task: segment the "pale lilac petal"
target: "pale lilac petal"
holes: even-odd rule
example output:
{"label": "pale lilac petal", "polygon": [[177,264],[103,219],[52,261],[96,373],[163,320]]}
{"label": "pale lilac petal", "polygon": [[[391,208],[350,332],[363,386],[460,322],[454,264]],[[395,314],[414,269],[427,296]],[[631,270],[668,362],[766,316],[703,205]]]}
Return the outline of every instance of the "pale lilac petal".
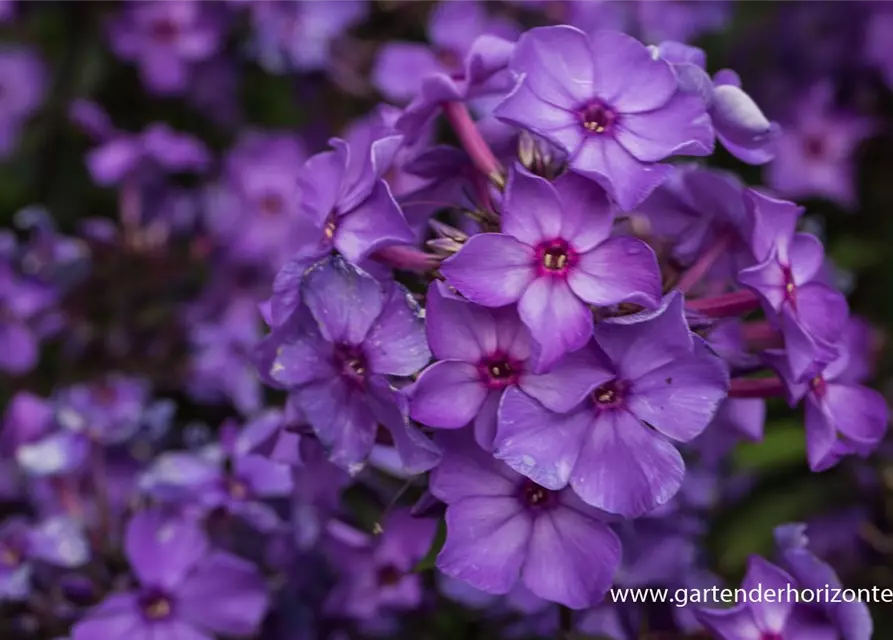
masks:
{"label": "pale lilac petal", "polygon": [[257,454],[250,454],[238,457],[234,461],[234,471],[237,477],[249,483],[253,495],[261,497],[269,497],[284,496],[289,495],[293,488],[291,469],[287,465],[275,462],[264,456]]}
{"label": "pale lilac petal", "polygon": [[746,602],[727,609],[698,609],[696,614],[699,621],[719,638],[739,640],[762,640],[763,636],[755,621],[751,612],[751,608]]}
{"label": "pale lilac petal", "polygon": [[374,443],[376,428],[376,421],[367,403],[362,390],[350,386],[340,378],[334,378],[330,380],[311,384],[296,390],[295,395],[309,423],[322,443],[330,452],[331,461],[344,469],[349,469],[365,460]]}
{"label": "pale lilac petal", "polygon": [[799,286],[805,284],[817,276],[825,261],[825,253],[821,242],[813,235],[798,232],[794,237],[789,250],[790,269],[794,283]]}
{"label": "pale lilac petal", "polygon": [[303,290],[304,302],[312,314],[323,336],[330,342],[358,345],[363,341],[372,325],[380,315],[383,307],[382,287],[374,278],[335,256],[316,264],[306,272]]}
{"label": "pale lilac petal", "polygon": [[678,357],[691,353],[694,343],[684,315],[684,299],[679,293],[672,293],[664,298],[662,306],[629,324],[618,322],[601,322],[597,324],[594,332],[596,341],[614,364],[621,377],[627,380],[635,380],[646,373],[666,364]]}
{"label": "pale lilac petal", "polygon": [[520,378],[519,385],[523,391],[553,412],[566,413],[578,405],[597,387],[615,378],[614,372],[607,368],[598,350],[588,346],[564,356],[550,370],[542,374],[527,373]]}
{"label": "pale lilac petal", "polygon": [[441,361],[424,370],[414,386],[410,406],[410,415],[415,420],[429,426],[443,428],[460,428],[472,421],[484,402],[488,394],[487,388],[482,382],[476,366],[467,363],[456,361]]}
{"label": "pale lilac petal", "polygon": [[419,89],[422,78],[437,71],[440,66],[430,48],[422,44],[406,42],[390,42],[380,48],[371,75],[372,82],[387,99],[400,103],[408,102],[415,96]]}
{"label": "pale lilac petal", "polygon": [[357,206],[338,218],[334,239],[335,248],[350,261],[357,264],[382,247],[397,244],[414,244],[415,236],[405,219],[399,206],[394,199],[388,186],[384,181],[378,180],[368,197]]}
{"label": "pale lilac petal", "polygon": [[502,332],[497,332],[497,326],[493,316],[488,310],[450,294],[445,284],[440,281],[433,281],[429,287],[426,302],[425,317],[426,333],[431,349],[436,357],[443,360],[451,359],[474,363],[479,362],[482,357],[495,352]]}
{"label": "pale lilac petal", "polygon": [[569,153],[576,151],[585,138],[585,131],[581,126],[579,118],[569,107],[557,106],[538,98],[525,80],[519,83],[494,110],[494,116],[507,123],[523,129],[528,129],[537,134],[546,138]]}
{"label": "pale lilac petal", "polygon": [[497,419],[499,406],[503,395],[503,390],[491,390],[475,416],[473,428],[475,440],[480,447],[487,451],[492,451],[497,429]]}
{"label": "pale lilac petal", "polygon": [[449,283],[472,302],[490,307],[504,306],[516,302],[535,276],[534,261],[535,256],[532,248],[507,235],[491,233],[475,235],[468,240],[460,251],[441,265],[441,271]]}
{"label": "pale lilac petal", "polygon": [[680,93],[660,109],[650,112],[635,114],[623,114],[616,127],[614,135],[618,143],[637,159],[643,162],[656,162],[677,154],[703,156],[711,154],[714,147],[714,132],[704,108],[704,104],[699,97]]}
{"label": "pale lilac petal", "polygon": [[222,551],[215,551],[184,581],[177,594],[177,611],[182,618],[197,627],[208,631],[242,636],[256,633],[269,606],[266,582],[255,566],[247,561]]}
{"label": "pale lilac petal", "polygon": [[728,370],[720,358],[710,355],[705,348],[689,356],[677,359],[636,379],[629,391],[628,408],[638,418],[672,439],[686,442],[696,437],[707,427],[727,393],[729,385]]}
{"label": "pale lilac petal", "polygon": [[124,637],[133,640],[151,640],[151,628],[147,628],[144,618],[138,607],[136,596],[128,593],[110,596],[88,612],[85,618],[74,625],[71,632],[72,640],[119,640]]}
{"label": "pale lilac petal", "polygon": [[370,406],[376,418],[389,432],[405,472],[411,475],[427,472],[439,463],[442,453],[439,447],[422,433],[409,419],[409,404],[404,392],[391,386],[383,376],[376,376],[367,380]]}
{"label": "pale lilac petal", "polygon": [[558,490],[567,486],[573,469],[577,461],[587,429],[594,417],[585,410],[565,414],[553,413],[516,388],[509,388],[504,394],[499,409],[497,434],[494,443],[494,456],[518,472],[547,489]]}
{"label": "pale lilac petal", "polygon": [[539,101],[567,108],[576,108],[593,97],[593,54],[586,36],[581,30],[567,26],[533,28],[522,36],[516,46],[512,57],[511,66],[518,74],[524,74],[524,82]]}
{"label": "pale lilac petal", "polygon": [[[790,585],[797,586],[793,578],[784,571],[759,556],[754,555],[749,558],[747,573],[742,583],[742,587],[747,590],[760,588],[764,590],[783,591]],[[761,631],[780,633],[784,628],[793,608],[793,603],[783,598],[773,602],[765,601],[758,603],[752,603],[751,610],[756,624]]]}
{"label": "pale lilac petal", "polygon": [[619,565],[621,551],[619,539],[608,526],[589,515],[567,507],[561,507],[541,514],[534,523],[525,563],[522,570],[523,583],[537,596],[576,609],[583,609],[597,604],[611,585],[613,577]]}
{"label": "pale lilac petal", "polygon": [[814,400],[812,396],[808,396],[804,406],[807,458],[810,469],[814,472],[824,471],[834,466],[842,456],[852,453],[848,447],[840,446],[836,432],[832,423],[824,414],[821,408]]}
{"label": "pale lilac petal", "polygon": [[0,322],[0,369],[16,375],[26,373],[34,367],[39,357],[39,348],[38,341],[32,332],[25,324],[13,321]]}
{"label": "pale lilac petal", "polygon": [[404,287],[396,283],[391,283],[386,290],[386,296],[380,316],[370,329],[363,344],[363,348],[370,370],[376,373],[400,376],[408,376],[413,374],[424,366],[430,359],[431,355],[427,342],[419,305]]}
{"label": "pale lilac petal", "polygon": [[828,384],[822,404],[823,412],[834,428],[861,455],[866,456],[874,449],[884,436],[890,419],[890,410],[885,399],[878,391],[863,386],[840,384]]}
{"label": "pale lilac petal", "polygon": [[435,440],[445,452],[443,460],[431,473],[429,489],[435,497],[448,504],[475,496],[514,497],[518,486],[518,476],[505,465],[495,460],[464,432],[441,432]]}
{"label": "pale lilac petal", "polygon": [[590,309],[576,297],[566,282],[557,278],[543,277],[535,280],[525,291],[518,304],[518,309],[521,319],[530,331],[531,336],[536,343],[533,350],[536,363],[534,370],[540,372],[548,370],[563,355],[583,347],[592,338],[593,320]]}
{"label": "pale lilac petal", "polygon": [[644,201],[673,171],[672,166],[656,164],[643,164],[632,155],[615,140],[608,138],[589,137],[570,158],[570,168],[577,173],[594,180],[604,188],[623,211],[631,211]]}
{"label": "pale lilac petal", "polygon": [[596,32],[591,39],[595,84],[599,98],[625,115],[654,110],[665,105],[676,92],[677,81],[670,65],[662,59],[655,59],[644,45],[634,38],[623,33],[605,30]]}
{"label": "pale lilac petal", "polygon": [[584,253],[602,242],[610,236],[614,218],[613,210],[604,189],[591,180],[567,171],[554,181],[554,186],[561,201],[561,228],[560,237],[565,238],[578,253]]}
{"label": "pale lilac petal", "polygon": [[517,583],[520,570],[524,561],[531,532],[531,521],[516,497],[470,496],[448,506],[446,517],[446,541],[436,561],[438,569],[449,576],[463,580],[487,593],[505,594]]}
{"label": "pale lilac petal", "polygon": [[299,183],[301,195],[301,209],[303,213],[313,220],[318,228],[322,228],[327,218],[335,209],[339,196],[345,170],[345,158],[342,151],[326,151],[312,156],[306,161],[301,169]]}
{"label": "pale lilac petal", "polygon": [[541,242],[555,239],[559,237],[563,212],[562,206],[554,187],[544,178],[531,174],[518,163],[512,169],[505,193],[501,225],[501,231],[532,247]]}
{"label": "pale lilac petal", "polygon": [[682,482],[685,466],[680,453],[665,438],[640,423],[638,419],[626,411],[616,410],[601,413],[584,440],[579,457],[571,475],[570,483],[576,493],[589,505],[626,517],[640,516],[667,502],[676,494]]}
{"label": "pale lilac petal", "polygon": [[661,278],[656,256],[648,245],[638,238],[620,236],[608,240],[580,256],[577,264],[570,271],[568,282],[574,293],[588,303],[600,306],[608,306],[625,302],[640,304],[648,308],[658,307],[661,300]]}
{"label": "pale lilac petal", "polygon": [[178,585],[193,568],[205,555],[208,549],[208,540],[204,533],[196,522],[173,514],[167,514],[158,509],[139,511],[128,523],[125,536],[125,551],[132,569],[143,586],[150,586],[170,588]]}

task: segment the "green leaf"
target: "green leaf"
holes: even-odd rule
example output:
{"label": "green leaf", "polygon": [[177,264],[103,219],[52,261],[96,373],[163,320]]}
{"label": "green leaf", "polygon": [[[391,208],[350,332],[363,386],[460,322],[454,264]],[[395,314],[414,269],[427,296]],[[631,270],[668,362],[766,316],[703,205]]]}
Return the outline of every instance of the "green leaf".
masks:
{"label": "green leaf", "polygon": [[431,545],[424,558],[418,562],[412,571],[415,573],[421,573],[435,568],[436,559],[444,545],[446,538],[446,531],[445,518],[439,520],[436,532]]}
{"label": "green leaf", "polygon": [[792,467],[803,464],[806,458],[805,439],[804,427],[801,422],[788,421],[776,423],[765,433],[763,441],[756,443],[743,443],[738,446],[732,456],[733,464],[737,470],[746,471],[765,471]]}

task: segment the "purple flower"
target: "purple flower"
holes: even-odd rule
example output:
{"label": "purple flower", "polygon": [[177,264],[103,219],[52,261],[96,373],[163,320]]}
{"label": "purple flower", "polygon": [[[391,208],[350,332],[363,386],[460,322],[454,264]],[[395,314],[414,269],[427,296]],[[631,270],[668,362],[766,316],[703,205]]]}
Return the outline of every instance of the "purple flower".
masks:
{"label": "purple flower", "polygon": [[297,183],[305,155],[301,142],[292,135],[253,132],[243,136],[229,153],[225,165],[226,182],[213,188],[206,217],[209,228],[228,256],[235,261],[270,265],[275,269],[280,268],[293,253],[295,242],[306,227],[300,212],[301,194]]}
{"label": "purple flower", "polygon": [[600,512],[581,503],[571,490],[554,491],[526,479],[489,455],[462,433],[443,437],[444,459],[431,475],[430,489],[435,496],[447,503],[446,520],[447,534],[444,546],[437,558],[437,568],[448,575],[465,581],[486,593],[507,594],[519,581],[537,596],[577,609],[588,607],[599,602],[609,587],[620,560],[620,543],[613,531],[602,521]]}
{"label": "purple flower", "polygon": [[505,121],[543,136],[568,153],[570,169],[599,182],[624,211],[633,210],[668,174],[670,167],[657,163],[673,155],[708,155],[712,152],[714,135],[703,101],[698,97],[677,91],[676,78],[668,62],[652,57],[641,43],[622,33],[601,30],[589,38],[582,32],[567,25],[532,29],[523,35],[514,51],[510,68],[519,75],[518,85],[495,110],[495,115]]}
{"label": "purple flower", "polygon": [[804,209],[792,203],[774,199],[751,190],[746,195],[747,205],[753,213],[754,231],[752,246],[758,264],[741,271],[737,277],[740,282],[760,295],[767,315],[772,322],[780,327],[784,335],[791,376],[798,381],[814,376],[817,368],[835,358],[838,352],[836,345],[845,326],[848,314],[848,307],[844,296],[821,280],[825,255],[821,243],[813,235],[795,232],[797,219]]}
{"label": "purple flower", "polygon": [[463,60],[479,36],[490,35],[509,40],[516,40],[518,33],[517,27],[506,20],[489,16],[485,3],[470,1],[463,4],[444,3],[438,4],[431,16],[428,27],[428,36],[431,46],[403,41],[386,43],[379,51],[372,73],[372,81],[387,99],[399,103],[407,103],[418,94],[423,80],[434,73],[443,72],[446,76],[463,73]]}
{"label": "purple flower", "polygon": [[670,294],[658,310],[599,323],[595,329],[595,341],[580,357],[573,384],[555,384],[551,394],[538,394],[538,402],[517,389],[507,390],[499,408],[495,456],[542,486],[557,491],[569,485],[588,504],[612,513],[634,518],[667,502],[679,490],[686,467],[671,440],[686,442],[698,436],[711,421],[729,386],[726,365],[690,332],[684,318],[682,295]]}
{"label": "purple flower", "polygon": [[86,617],[74,625],[71,640],[119,640],[123,636],[141,640],[163,637],[207,640],[217,634],[249,635],[256,633],[269,605],[264,579],[254,566],[244,560],[225,552],[210,549],[207,538],[195,522],[167,515],[157,510],[140,511],[128,523],[124,544],[126,554],[139,585],[135,591],[112,594],[87,613]]}
{"label": "purple flower", "polygon": [[[794,603],[794,597],[739,603],[728,609],[699,609],[697,614],[699,621],[721,640],[781,639],[786,640],[833,640],[839,637],[833,627],[828,622],[815,618],[806,606]],[[741,587],[748,593],[752,590],[781,590],[783,595],[787,590],[796,591],[800,587],[791,575],[758,556],[751,556],[747,573]]]}
{"label": "purple flower", "polygon": [[356,134],[347,140],[335,138],[329,142],[334,149],[314,155],[305,164],[301,172],[299,187],[303,196],[301,207],[308,227],[297,257],[318,258],[335,249],[356,265],[376,250],[389,245],[415,242],[415,238],[383,177],[389,168],[404,138],[382,127],[364,127],[354,130]]}
{"label": "purple flower", "polygon": [[879,392],[860,384],[858,357],[855,369],[850,369],[850,346],[845,335],[843,343],[838,346],[841,354],[805,383],[795,376],[784,353],[776,351],[765,352],[764,357],[786,383],[790,402],[794,404],[805,397],[807,456],[812,471],[823,471],[835,465],[844,455],[855,454],[865,457],[874,451],[886,432],[890,417],[890,411],[885,399]]}
{"label": "purple flower", "polygon": [[776,159],[766,168],[766,183],[781,195],[790,198],[823,197],[836,202],[845,208],[854,208],[856,204],[855,179],[855,153],[859,144],[872,135],[876,127],[869,118],[837,109],[833,105],[832,87],[823,84],[812,88],[798,103],[785,126],[785,133],[778,141]]}
{"label": "purple flower", "polygon": [[172,173],[191,171],[201,172],[207,169],[211,159],[208,152],[201,142],[189,135],[175,132],[164,123],[156,123],[146,128],[140,135],[121,132],[116,133],[88,153],[86,159],[88,168],[95,182],[100,185],[107,186],[118,184],[127,178],[135,176],[143,177],[146,173],[151,174],[159,170]]}
{"label": "purple flower", "polygon": [[726,0],[710,0],[699,2],[692,2],[688,0],[673,0],[658,2],[644,1],[619,3],[631,7],[638,22],[638,27],[646,40],[653,42],[664,40],[675,40],[687,42],[704,33],[722,30],[730,20],[733,12],[733,5]]}
{"label": "purple flower", "polygon": [[430,355],[417,305],[403,287],[395,283],[382,284],[335,255],[311,267],[303,278],[302,292],[303,302],[287,323],[275,330],[260,347],[261,374],[272,384],[287,389],[320,440],[330,451],[332,461],[349,470],[358,471],[374,444],[378,424],[382,423],[389,429],[405,465],[410,468],[425,470],[436,463],[431,444],[407,423],[405,398],[390,387],[387,376],[411,376],[428,362]]}
{"label": "purple flower", "polygon": [[187,0],[174,0],[162,3],[139,3],[127,6],[123,13],[110,25],[109,36],[113,50],[120,58],[137,64],[143,82],[150,91],[164,95],[179,94],[188,88],[194,65],[216,54],[222,43],[223,35],[217,7],[206,3]]}
{"label": "purple flower", "polygon": [[323,69],[329,65],[332,45],[345,31],[366,18],[369,3],[364,0],[345,0],[337,3],[325,2],[290,2],[262,0],[249,2],[254,30],[253,49],[262,66],[273,73],[283,73],[291,69],[310,71]]}
{"label": "purple flower", "polygon": [[[831,567],[812,553],[809,548],[810,541],[806,534],[807,527],[803,524],[796,523],[779,526],[775,530],[775,539],[778,550],[780,562],[803,587],[815,590],[827,588],[834,589],[843,588],[840,579]],[[819,603],[815,606],[833,624],[842,640],[869,640],[873,633],[873,622],[866,602],[828,602]]]}
{"label": "purple flower", "polygon": [[648,307],[659,306],[661,286],[655,254],[643,241],[630,237],[611,237],[613,212],[602,190],[591,182],[573,174],[564,174],[552,184],[516,165],[506,191],[502,217],[502,233],[479,234],[469,239],[458,253],[443,263],[441,269],[448,282],[471,301],[489,307],[499,307],[517,302],[519,315],[537,344],[536,357],[538,372],[549,369],[563,354],[579,349],[590,339],[593,325],[592,313],[588,305],[610,306],[623,302],[632,302]]}
{"label": "purple flower", "polygon": [[18,276],[9,264],[0,257],[0,370],[15,375],[26,373],[36,365],[39,355],[39,326],[35,324],[38,315],[52,305],[55,299],[55,294],[52,288],[32,279]]}
{"label": "purple flower", "polygon": [[782,133],[781,128],[777,123],[769,121],[751,97],[743,91],[740,79],[736,73],[728,69],[720,70],[712,79],[705,73],[706,57],[702,49],[667,40],[654,49],[659,56],[671,64],[677,76],[680,91],[700,96],[707,106],[716,135],[725,148],[735,157],[750,164],[764,164],[774,158],[778,139]]}
{"label": "purple flower", "polygon": [[43,102],[47,86],[46,70],[42,61],[32,50],[25,48],[12,48],[7,46],[0,50],[0,102],[0,157],[5,158],[12,154],[17,145],[25,122]]}
{"label": "purple flower", "polygon": [[333,544],[332,554],[334,562],[340,569],[341,577],[326,599],[325,609],[333,613],[363,620],[373,619],[387,612],[416,609],[421,603],[423,596],[422,575],[413,572],[413,568],[426,554],[434,538],[436,520],[412,517],[407,510],[395,510],[382,522],[382,533],[371,542],[363,536],[361,545]]}
{"label": "purple flower", "polygon": [[81,566],[89,560],[89,548],[82,530],[74,521],[62,516],[53,516],[33,526],[21,518],[14,517],[6,519],[0,527],[0,603],[4,600],[24,600],[30,592],[30,580],[35,561],[63,568],[73,568]]}

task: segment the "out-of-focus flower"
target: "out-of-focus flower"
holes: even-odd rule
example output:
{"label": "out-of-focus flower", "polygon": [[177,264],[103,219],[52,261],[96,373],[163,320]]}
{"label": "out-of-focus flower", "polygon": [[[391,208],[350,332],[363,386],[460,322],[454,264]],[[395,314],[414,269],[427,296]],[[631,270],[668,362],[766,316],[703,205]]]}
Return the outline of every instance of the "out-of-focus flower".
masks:
{"label": "out-of-focus flower", "polygon": [[568,153],[570,169],[596,181],[603,186],[624,211],[632,210],[667,177],[670,167],[658,163],[674,155],[708,155],[713,151],[714,133],[704,102],[698,97],[678,91],[675,75],[667,61],[654,58],[640,42],[620,32],[600,31],[591,38],[570,26],[535,28],[522,36],[514,50],[510,67],[519,77],[518,85],[495,109],[495,115],[505,121],[543,136]]}
{"label": "out-of-focus flower", "polygon": [[28,119],[43,102],[47,86],[46,70],[43,62],[37,53],[27,48],[14,48],[7,45],[0,52],[0,108],[0,157],[4,158],[10,155],[16,148],[24,125]]}
{"label": "out-of-focus flower", "polygon": [[74,625],[71,640],[90,640],[120,638],[122,634],[137,634],[139,638],[155,636],[203,638],[216,633],[248,635],[256,632],[268,607],[269,601],[263,577],[252,564],[227,552],[211,549],[205,535],[195,522],[155,510],[138,512],[128,523],[124,543],[127,558],[139,585],[137,590],[110,595],[87,613],[86,617]]}
{"label": "out-of-focus flower", "polygon": [[835,107],[833,103],[833,91],[829,84],[819,84],[804,94],[793,108],[790,118],[784,122],[784,134],[778,139],[776,159],[766,168],[766,182],[781,195],[789,198],[822,197],[833,201],[846,208],[854,208],[857,198],[854,172],[857,149],[860,143],[874,133],[876,127],[870,118]]}
{"label": "out-of-focus flower", "polygon": [[143,2],[126,5],[119,16],[109,25],[109,37],[112,48],[121,59],[133,62],[138,66],[144,85],[151,91],[163,95],[180,94],[189,86],[196,63],[206,60],[217,53],[224,38],[222,18],[219,5],[191,0],[174,0],[165,2]]}

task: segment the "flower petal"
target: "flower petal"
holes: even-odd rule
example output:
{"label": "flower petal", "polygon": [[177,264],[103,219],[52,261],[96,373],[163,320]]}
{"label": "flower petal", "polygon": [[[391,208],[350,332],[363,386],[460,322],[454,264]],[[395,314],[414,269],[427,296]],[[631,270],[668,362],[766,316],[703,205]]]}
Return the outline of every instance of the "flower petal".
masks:
{"label": "flower petal", "polygon": [[469,302],[450,293],[445,283],[435,280],[429,287],[426,301],[425,316],[426,334],[432,351],[437,358],[443,360],[459,360],[471,363],[478,363],[484,355],[495,353],[499,336],[494,317],[489,310]]}
{"label": "flower petal", "polygon": [[656,162],[678,154],[697,156],[704,156],[712,153],[714,146],[714,131],[702,100],[697,96],[680,93],[658,110],[634,114],[623,114],[616,127],[614,136],[619,144],[638,160],[644,162]]}
{"label": "flower petal", "polygon": [[337,257],[331,257],[316,264],[307,271],[304,282],[304,301],[314,318],[323,336],[330,342],[360,345],[372,325],[379,316],[383,306],[382,286],[371,276]]}
{"label": "flower petal", "polygon": [[661,278],[656,256],[649,246],[637,238],[622,236],[609,239],[579,257],[579,262],[570,271],[568,282],[575,294],[588,303],[601,306],[607,306],[626,302],[637,303],[651,309],[659,306],[661,298]]}
{"label": "flower petal", "polygon": [[530,246],[534,246],[541,242],[559,238],[563,212],[561,203],[553,185],[543,178],[530,173],[521,165],[516,163],[513,167],[506,187],[501,224],[501,231]]}
{"label": "flower petal", "polygon": [[494,443],[494,456],[518,472],[544,487],[551,490],[563,489],[568,483],[573,469],[577,461],[587,428],[592,423],[592,415],[584,409],[565,414],[553,413],[516,388],[508,388],[504,394],[499,408],[497,433]]}
{"label": "flower petal", "polygon": [[527,373],[520,378],[519,385],[524,392],[553,412],[564,413],[579,405],[594,389],[615,377],[615,373],[607,368],[598,350],[590,345],[564,356],[550,370],[542,374]]}
{"label": "flower petal", "polygon": [[412,245],[415,241],[415,236],[405,219],[399,206],[394,199],[388,186],[383,180],[377,181],[368,197],[362,200],[357,206],[338,218],[334,238],[334,245],[338,251],[354,264],[359,263],[375,251],[389,245],[404,243]]}
{"label": "flower petal", "polygon": [[518,304],[518,311],[522,321],[528,328],[535,343],[533,350],[535,363],[534,371],[539,372],[548,370],[563,355],[581,348],[592,338],[593,320],[591,312],[587,306],[576,297],[566,282],[558,278],[542,277],[533,281],[527,288]]}
{"label": "flower petal", "polygon": [[454,361],[440,361],[424,370],[414,386],[410,404],[410,413],[413,419],[429,426],[443,428],[460,428],[472,421],[486,399],[488,392],[487,388],[482,382],[476,366],[464,362]]}
{"label": "flower petal", "polygon": [[390,283],[386,288],[384,304],[380,315],[369,331],[362,346],[370,368],[375,373],[399,376],[410,376],[423,367],[430,360],[431,354],[427,342],[420,307],[406,288],[396,283]]}
{"label": "flower petal", "polygon": [[125,551],[133,571],[143,586],[170,588],[177,586],[208,551],[208,539],[197,523],[184,517],[165,513],[158,509],[139,511],[128,523],[125,535]]}
{"label": "flower petal", "polygon": [[608,512],[626,517],[638,517],[665,503],[675,495],[681,485],[685,469],[682,457],[672,444],[662,436],[642,425],[636,417],[623,410],[603,411],[589,429],[570,479],[574,491],[588,504]]}
{"label": "flower petal", "polygon": [[489,307],[497,307],[511,304],[517,301],[534,277],[534,252],[532,248],[507,235],[491,233],[472,236],[459,252],[441,264],[441,271],[451,285],[472,302]]}

